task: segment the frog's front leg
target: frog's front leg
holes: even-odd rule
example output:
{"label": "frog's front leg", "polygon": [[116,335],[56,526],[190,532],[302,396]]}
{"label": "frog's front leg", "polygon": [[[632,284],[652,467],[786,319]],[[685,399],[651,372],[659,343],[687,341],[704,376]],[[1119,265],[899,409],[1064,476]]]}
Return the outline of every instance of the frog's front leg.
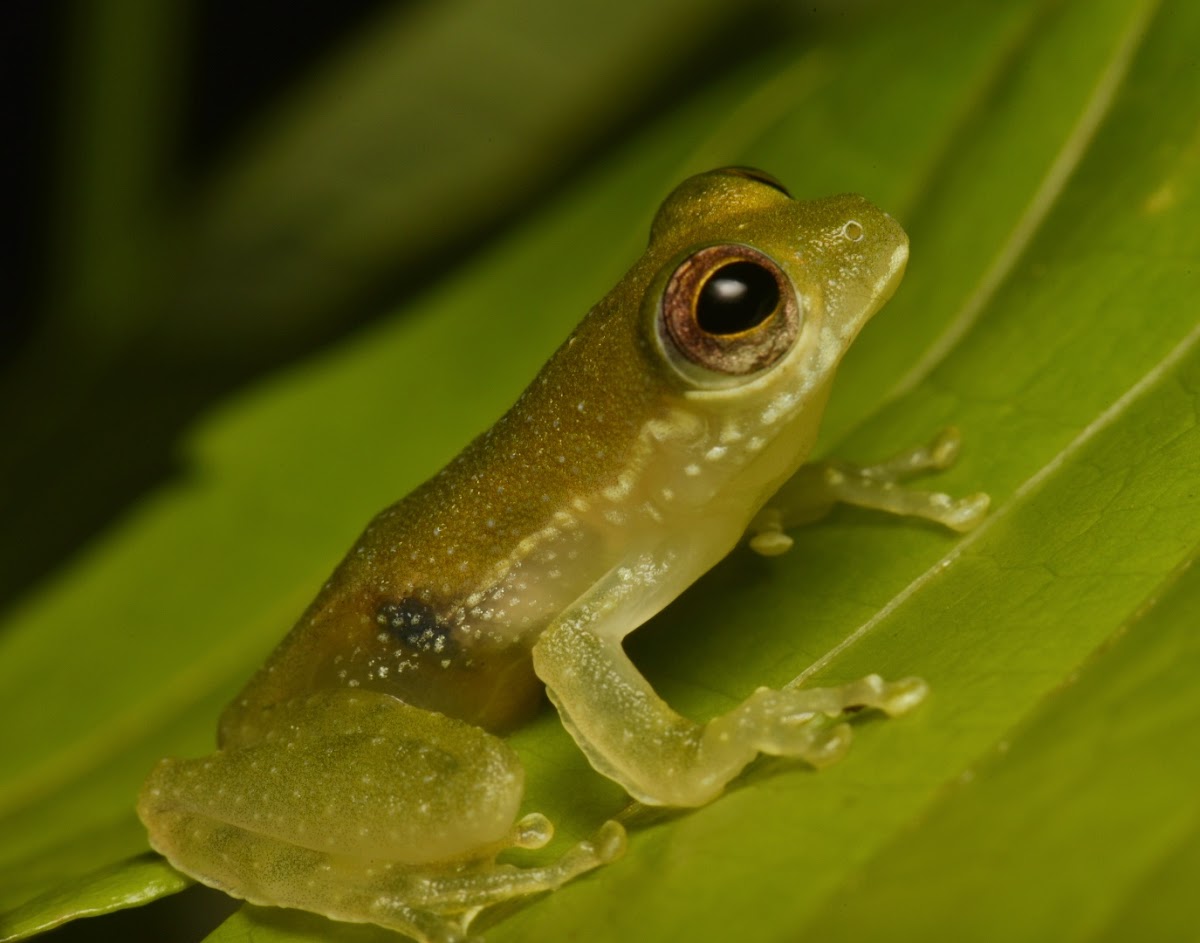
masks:
{"label": "frog's front leg", "polygon": [[144,785],[138,808],[155,848],[180,869],[210,885],[254,903],[307,909],[339,920],[378,923],[427,942],[450,943],[466,939],[466,927],[479,910],[498,901],[551,889],[621,854],[625,836],[620,826],[609,822],[591,842],[581,842],[548,866],[525,868],[496,863],[496,856],[508,847],[541,848],[552,836],[550,821],[535,813],[515,821],[523,790],[523,771],[514,752],[501,740],[472,725],[411,706],[383,693],[342,689],[295,699],[253,718],[220,751],[198,760],[162,760]]}
{"label": "frog's front leg", "polygon": [[596,770],[621,784],[637,800],[652,805],[697,806],[709,802],[760,753],[799,758],[819,768],[836,760],[848,749],[851,735],[849,726],[837,720],[851,710],[869,706],[896,716],[922,701],[928,687],[915,677],[888,684],[875,674],[841,687],[779,690],[760,688],[735,709],[702,725],[676,714],[656,693],[624,653],[619,631],[606,632],[640,607],[639,588],[653,593],[653,586],[628,588],[628,576],[624,582],[608,580],[542,634],[534,649],[535,668],[567,727]]}
{"label": "frog's front leg", "polygon": [[976,493],[963,498],[955,498],[944,493],[923,491],[904,487],[901,482],[920,475],[946,469],[956,460],[962,442],[957,429],[948,428],[929,443],[905,450],[882,462],[869,466],[856,466],[834,460],[803,465],[755,518],[748,529],[750,548],[767,557],[785,552],[793,544],[785,530],[820,518],[839,503],[926,519],[960,532],[969,531],[981,521],[989,504],[988,494]]}

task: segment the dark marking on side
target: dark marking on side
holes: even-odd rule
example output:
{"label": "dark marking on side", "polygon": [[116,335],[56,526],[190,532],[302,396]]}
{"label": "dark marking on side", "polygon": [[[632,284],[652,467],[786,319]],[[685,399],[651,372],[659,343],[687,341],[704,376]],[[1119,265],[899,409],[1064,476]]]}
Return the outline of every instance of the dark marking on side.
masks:
{"label": "dark marking on side", "polygon": [[397,602],[385,602],[379,605],[376,611],[376,621],[387,634],[414,652],[444,654],[449,652],[452,644],[451,627],[440,620],[432,607],[427,603],[413,597],[408,597]]}

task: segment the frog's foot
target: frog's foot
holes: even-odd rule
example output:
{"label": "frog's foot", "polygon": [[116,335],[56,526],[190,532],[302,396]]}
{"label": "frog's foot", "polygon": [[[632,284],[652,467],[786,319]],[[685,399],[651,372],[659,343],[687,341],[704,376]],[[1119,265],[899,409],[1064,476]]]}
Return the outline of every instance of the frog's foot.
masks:
{"label": "frog's foot", "polygon": [[904,488],[901,483],[911,478],[950,467],[958,457],[962,436],[952,427],[941,431],[930,443],[907,449],[878,464],[862,467],[832,462],[826,464],[824,472],[826,487],[837,502],[930,520],[959,532],[969,531],[981,521],[990,503],[989,495],[981,492],[958,498],[939,492],[928,492]]}
{"label": "frog's foot", "polygon": [[805,465],[782,487],[770,504],[761,511],[750,525],[750,547],[758,553],[769,556],[785,552],[793,542],[784,529],[815,520],[840,503],[929,520],[959,532],[969,531],[981,521],[989,505],[989,495],[979,492],[960,499],[941,492],[930,492],[907,488],[902,483],[911,478],[948,468],[957,459],[962,439],[956,429],[948,428],[937,435],[931,442],[905,450],[880,463],[862,467],[833,461]]}
{"label": "frog's foot", "polygon": [[862,476],[884,481],[900,482],[926,474],[942,471],[951,467],[957,459],[961,449],[961,434],[957,428],[949,427],[942,430],[928,443],[907,448],[883,461],[875,464],[858,468]]}
{"label": "frog's foot", "polygon": [[[389,887],[385,876],[382,890],[375,894],[371,903],[369,920],[411,933],[416,929],[431,943],[457,943],[471,938],[467,936],[469,924],[484,908],[510,899],[553,890],[581,875],[621,856],[626,846],[626,832],[619,823],[610,820],[603,825],[591,839],[578,842],[556,861],[546,866],[524,867],[487,861],[468,864],[455,871],[410,872],[397,875],[395,886]],[[514,847],[537,847],[549,840],[553,830],[543,815],[535,814],[524,818],[514,831]],[[521,832],[537,832],[537,844],[526,844]]]}
{"label": "frog's foot", "polygon": [[704,747],[719,754],[728,744],[748,748],[758,753],[799,758],[818,768],[827,766],[841,758],[850,746],[852,729],[842,719],[848,714],[866,708],[878,709],[892,717],[908,712],[920,703],[928,693],[928,685],[921,679],[911,677],[888,683],[874,673],[849,684],[836,687],[807,689],[787,688],[780,690],[760,688],[733,711],[713,720],[704,731]]}
{"label": "frog's foot", "polygon": [[514,898],[555,889],[581,875],[621,856],[626,846],[625,828],[611,819],[603,825],[591,839],[580,841],[549,865],[526,867],[507,864],[487,863],[465,867],[460,873],[414,873],[405,878],[404,897],[408,905],[443,914],[476,913],[484,907]]}

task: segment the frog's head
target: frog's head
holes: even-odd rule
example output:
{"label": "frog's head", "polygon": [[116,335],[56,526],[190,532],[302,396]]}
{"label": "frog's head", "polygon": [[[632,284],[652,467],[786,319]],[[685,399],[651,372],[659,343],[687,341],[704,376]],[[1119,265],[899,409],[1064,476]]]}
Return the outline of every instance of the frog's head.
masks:
{"label": "frog's head", "polygon": [[675,387],[677,407],[701,420],[705,433],[689,448],[718,456],[709,481],[708,496],[728,489],[767,493],[804,460],[812,446],[836,365],[863,325],[890,297],[902,277],[908,254],[908,238],[895,220],[860,196],[849,194],[811,201],[795,201],[775,178],[748,168],[728,168],[692,177],[677,187],[662,205],[652,226],[649,256],[662,260],[643,301],[641,319],[652,349],[661,357],[668,383]]}

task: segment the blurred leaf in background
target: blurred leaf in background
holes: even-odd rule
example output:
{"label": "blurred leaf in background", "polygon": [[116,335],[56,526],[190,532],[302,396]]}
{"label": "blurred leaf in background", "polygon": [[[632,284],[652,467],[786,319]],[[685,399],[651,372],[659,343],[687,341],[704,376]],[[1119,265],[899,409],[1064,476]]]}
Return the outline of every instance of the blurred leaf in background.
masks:
{"label": "blurred leaf in background", "polygon": [[[724,163],[760,164],[805,197],[855,189],[898,216],[913,240],[909,276],[846,358],[823,431],[825,448],[849,459],[875,459],[955,422],[968,450],[938,486],[992,492],[992,516],[967,538],[848,510],[800,533],[790,554],[769,562],[736,552],[632,640],[631,653],[671,703],[699,718],[729,707],[759,684],[845,680],[872,671],[926,676],[934,697],[904,721],[860,724],[851,757],[819,775],[787,763],[762,763],[716,804],[681,816],[635,815],[627,858],[558,892],[483,918],[489,939],[1010,940],[1188,939],[1198,924],[1200,778],[1196,547],[1200,547],[1200,235],[1200,7],[1147,0],[569,5],[466,2],[363,6],[219,147],[189,136],[185,62],[240,29],[205,8],[131,3],[74,5],[61,106],[66,130],[48,301],[31,340],[5,358],[4,559],[12,604],[0,657],[0,937],[21,938],[73,919],[170,895],[182,885],[146,848],[131,801],[154,758],[210,750],[217,711],[278,639],[370,514],[422,480],[497,416],[576,321],[636,256],[657,202],[683,175]],[[68,925],[60,939],[387,940],[387,932],[231,902],[195,889],[137,910]],[[556,850],[626,806],[621,790],[591,771],[551,711],[512,738],[530,773],[527,804],[560,824]],[[180,436],[207,401],[238,387]],[[253,53],[270,59],[272,31],[263,30]],[[303,22],[277,9],[279,29]]]}
{"label": "blurred leaf in background", "polygon": [[[575,170],[595,162],[619,133],[651,118],[688,82],[707,80],[757,51],[757,32],[730,30],[745,14],[718,0],[555,4],[533,0],[452,0],[401,3],[361,0],[299,12],[281,0],[261,3],[76,0],[55,8],[10,13],[9,40],[19,54],[24,19],[60,32],[57,135],[46,247],[44,296],[29,341],[9,353],[0,384],[0,423],[8,431],[0,460],[0,515],[13,538],[0,550],[0,603],[46,570],[154,482],[175,471],[178,431],[210,401],[254,376],[330,341],[453,271],[492,234],[552,194]],[[293,60],[308,49],[308,74]],[[261,100],[273,84],[286,84],[271,100]]]}

